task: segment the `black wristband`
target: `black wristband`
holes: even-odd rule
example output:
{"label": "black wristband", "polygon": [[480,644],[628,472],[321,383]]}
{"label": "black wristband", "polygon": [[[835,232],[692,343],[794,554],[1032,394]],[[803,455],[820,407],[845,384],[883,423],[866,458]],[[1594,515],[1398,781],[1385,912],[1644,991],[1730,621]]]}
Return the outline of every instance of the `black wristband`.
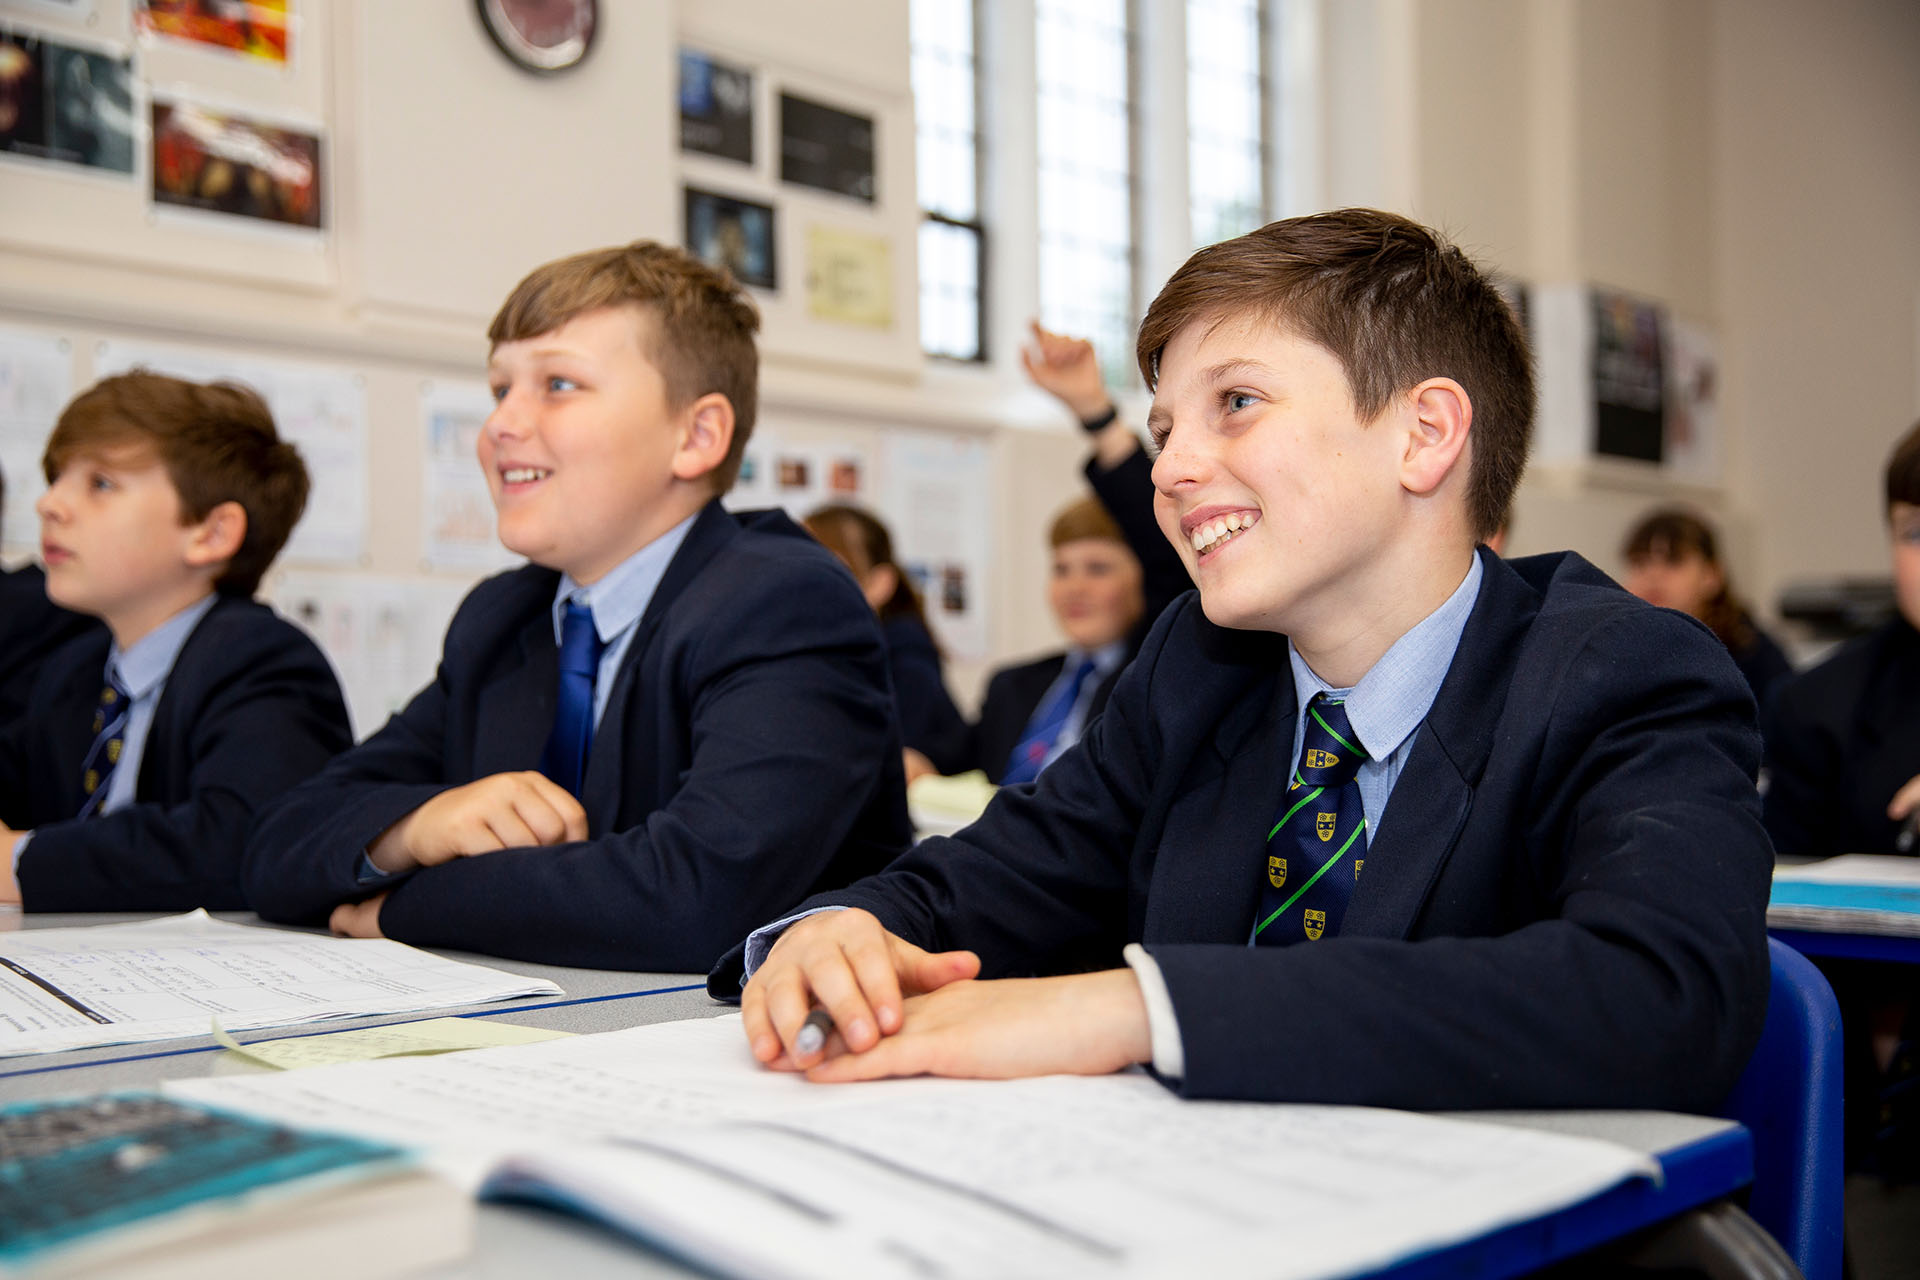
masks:
{"label": "black wristband", "polygon": [[1117,419],[1118,413],[1117,406],[1111,405],[1103,412],[1090,419],[1081,420],[1082,429],[1090,434],[1099,432],[1111,424]]}

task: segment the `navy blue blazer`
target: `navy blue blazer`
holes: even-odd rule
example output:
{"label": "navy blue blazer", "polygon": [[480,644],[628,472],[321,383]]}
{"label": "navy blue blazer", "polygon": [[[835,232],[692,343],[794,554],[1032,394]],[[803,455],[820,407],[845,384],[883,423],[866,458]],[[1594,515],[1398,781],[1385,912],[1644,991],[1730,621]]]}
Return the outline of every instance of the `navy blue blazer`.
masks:
{"label": "navy blue blazer", "polygon": [[882,629],[887,647],[890,673],[905,745],[924,754],[941,773],[961,772],[970,766],[967,761],[969,724],[954,704],[945,685],[940,653],[927,627],[916,618],[904,614],[882,620]]}
{"label": "navy blue blazer", "polygon": [[105,629],[96,619],[61,608],[50,601],[46,595],[44,572],[37,564],[9,572],[0,570],[0,730],[4,728],[26,709],[37,681],[41,663],[72,639],[88,631]]}
{"label": "navy blue blazer", "polygon": [[[1286,775],[1297,702],[1282,636],[1213,627],[1191,594],[1163,616],[1093,729],[1033,784],[1003,789],[979,822],[950,839],[927,839],[881,875],[820,899],[869,909],[893,932],[929,949],[976,949],[989,977],[1115,968],[1124,943],[1142,941],[1164,974],[1181,1030],[1188,1096],[1438,1108],[1563,1107],[1710,1108],[1722,1100],[1758,1039],[1770,983],[1763,921],[1772,858],[1753,781],[1760,753],[1752,700],[1720,642],[1693,620],[1640,603],[1571,552],[1507,562],[1482,551],[1485,579],[1455,657],[1391,796],[1337,938],[1273,948],[1248,946],[1264,872],[1264,841]],[[713,994],[738,996],[739,950],[709,977]]]}
{"label": "navy blue blazer", "polygon": [[[1120,527],[1125,540],[1141,563],[1145,610],[1129,640],[1129,660],[1143,642],[1151,626],[1171,602],[1193,585],[1182,561],[1158,525],[1153,508],[1152,463],[1142,448],[1109,469],[1089,459],[1084,472],[1097,497]],[[1065,653],[1061,652],[995,670],[990,678],[963,757],[966,767],[983,769],[997,781],[1038,705],[1064,667]],[[1088,702],[1087,723],[1103,710],[1123,667],[1098,679]]]}
{"label": "navy blue blazer", "polygon": [[[591,838],[559,846],[502,850],[417,871],[395,884],[380,913],[382,933],[402,941],[567,965],[663,971],[703,970],[741,934],[813,892],[845,884],[882,866],[909,842],[900,741],[877,620],[843,565],[781,512],[729,513],[715,501],[701,512],[668,567],[621,665],[591,749],[582,795]],[[392,824],[438,793],[496,773],[537,769],[554,714],[558,659],[550,611],[560,575],[531,565],[476,586],[450,623],[438,676],[380,730],[262,815],[250,841],[246,882],[256,910],[273,921],[322,922],[334,905],[376,892],[356,879],[363,849]]]}
{"label": "navy blue blazer", "polygon": [[187,637],[166,679],[144,747],[133,805],[83,822],[73,819],[83,803],[82,768],[103,683],[110,638],[104,628],[85,634],[48,659],[27,714],[0,734],[0,822],[35,832],[17,867],[24,905],[35,911],[135,911],[245,908],[240,871],[248,827],[257,808],[313,773],[353,741],[336,676],[306,633],[253,600],[221,598]]}

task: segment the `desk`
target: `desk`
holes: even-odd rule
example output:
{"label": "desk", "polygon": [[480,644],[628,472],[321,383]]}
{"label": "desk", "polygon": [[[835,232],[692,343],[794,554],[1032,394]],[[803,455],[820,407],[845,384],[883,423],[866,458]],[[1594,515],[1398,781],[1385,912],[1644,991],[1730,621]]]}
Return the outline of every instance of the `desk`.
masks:
{"label": "desk", "polygon": [[1769,928],[1769,934],[1804,955],[1811,957],[1863,960],[1920,965],[1920,938],[1882,935],[1776,928]]}
{"label": "desk", "polygon": [[[1733,1193],[1751,1179],[1752,1148],[1745,1130],[1728,1121],[1678,1114],[1638,1112],[1553,1112],[1545,1113],[1474,1113],[1470,1118],[1611,1140],[1659,1157],[1667,1175],[1660,1187],[1634,1181],[1572,1208],[1409,1260],[1389,1273],[1410,1280],[1463,1275],[1494,1277],[1523,1274]],[[640,974],[543,966],[460,953],[442,954],[553,980],[567,993],[563,998],[536,997],[462,1009],[252,1031],[240,1037],[246,1043],[439,1016],[478,1016],[583,1033],[731,1012],[706,998],[702,975]],[[459,1264],[428,1273],[440,1280],[501,1280],[531,1274],[561,1274],[576,1277],[686,1277],[700,1274],[585,1222],[521,1206],[482,1205],[474,1252]],[[166,1080],[209,1074],[220,1060],[221,1047],[205,1037],[157,1044],[110,1047],[0,1061],[0,1102],[157,1085]],[[20,916],[20,927],[50,927],[123,922],[140,916]],[[221,918],[259,924],[249,915],[228,913]]]}

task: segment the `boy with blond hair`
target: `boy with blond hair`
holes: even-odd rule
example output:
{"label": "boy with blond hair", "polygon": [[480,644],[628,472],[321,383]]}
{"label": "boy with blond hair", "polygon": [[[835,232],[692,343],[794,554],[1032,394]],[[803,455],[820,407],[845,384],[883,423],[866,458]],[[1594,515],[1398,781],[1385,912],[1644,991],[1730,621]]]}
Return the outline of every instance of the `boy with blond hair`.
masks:
{"label": "boy with blond hair", "polygon": [[[1500,525],[1525,461],[1534,394],[1524,338],[1498,294],[1465,256],[1417,223],[1367,209],[1287,220],[1198,252],[1170,279],[1140,325],[1138,362],[1153,396],[1155,510],[1199,586],[1164,614],[1090,731],[1031,785],[1004,789],[978,823],[949,840],[927,840],[887,870],[757,932],[709,978],[713,993],[741,997],[748,1043],[760,1061],[831,1081],[921,1073],[992,1076],[1108,1071],[1143,1062],[1186,1095],[1412,1107],[1711,1107],[1722,1101],[1758,1037],[1769,989],[1763,920],[1772,854],[1758,817],[1754,704],[1722,646],[1694,620],[1645,606],[1571,552],[1504,562],[1478,544]],[[819,1048],[802,1035],[817,1004],[838,1028]]]}
{"label": "boy with blond hair", "polygon": [[77,638],[44,662],[27,710],[0,732],[0,899],[44,911],[231,909],[244,908],[240,868],[249,823],[259,806],[309,775],[352,741],[345,708],[331,667],[306,635],[251,597],[305,508],[309,478],[295,448],[279,439],[267,406],[252,390],[233,384],[204,385],[139,370],[100,381],[63,410],[43,454],[49,490],[38,500],[47,595],[56,605],[101,619],[106,629]]}
{"label": "boy with blond hair", "polygon": [[330,923],[336,931],[564,964],[662,971],[704,969],[751,924],[881,866],[909,841],[899,740],[878,624],[845,567],[780,512],[731,514],[719,502],[736,477],[755,413],[758,315],[731,278],[679,250],[644,241],[547,263],[520,282],[491,324],[488,376],[496,402],[477,446],[505,545],[533,562],[475,587],[450,624],[437,677],[382,729],[262,816],[251,842],[247,879],[257,910],[272,919]]}

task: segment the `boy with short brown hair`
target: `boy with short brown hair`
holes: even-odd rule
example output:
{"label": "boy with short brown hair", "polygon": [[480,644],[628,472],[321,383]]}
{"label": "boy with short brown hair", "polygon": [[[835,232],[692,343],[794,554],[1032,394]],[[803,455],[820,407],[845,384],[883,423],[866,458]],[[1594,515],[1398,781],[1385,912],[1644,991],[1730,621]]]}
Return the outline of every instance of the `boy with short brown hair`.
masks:
{"label": "boy with short brown hair", "polygon": [[[1187,1095],[1413,1107],[1711,1107],[1722,1101],[1758,1036],[1769,991],[1764,915],[1771,858],[1753,784],[1759,748],[1751,700],[1720,644],[1694,621],[1643,605],[1570,552],[1505,562],[1476,545],[1500,524],[1525,460],[1533,390],[1525,339],[1491,285],[1458,250],[1410,220],[1365,209],[1284,221],[1194,254],[1143,320],[1137,354],[1153,399],[1155,510],[1199,586],[1165,613],[1089,733],[1030,786],[1005,788],[972,829],[922,843],[887,870],[759,931],[709,978],[715,995],[741,995],[748,1043],[761,1061],[831,1081],[917,1073],[997,1076],[1107,1071],[1142,1062]],[[816,1003],[838,1028],[821,1049],[800,1036]]]}
{"label": "boy with short brown hair", "polygon": [[336,931],[567,964],[663,971],[706,968],[745,929],[807,895],[875,870],[908,842],[901,751],[877,622],[845,567],[780,512],[730,514],[718,500],[734,479],[755,412],[757,314],[731,278],[676,249],[641,241],[546,264],[519,284],[492,323],[489,377],[497,402],[477,446],[506,546],[534,563],[478,585],[450,624],[437,677],[377,733],[263,815],[251,843],[247,878],[257,910],[270,918],[331,923]]}
{"label": "boy with short brown hair", "polygon": [[102,619],[107,631],[80,637],[48,659],[26,713],[0,733],[0,849],[8,872],[0,896],[34,910],[236,909],[245,906],[239,871],[248,824],[258,806],[308,775],[351,741],[345,709],[332,669],[308,637],[251,597],[305,507],[309,479],[296,450],[279,438],[265,402],[241,385],[195,383],[138,370],[100,381],[65,408],[42,459],[50,489],[40,499],[47,596],[58,605]]}

